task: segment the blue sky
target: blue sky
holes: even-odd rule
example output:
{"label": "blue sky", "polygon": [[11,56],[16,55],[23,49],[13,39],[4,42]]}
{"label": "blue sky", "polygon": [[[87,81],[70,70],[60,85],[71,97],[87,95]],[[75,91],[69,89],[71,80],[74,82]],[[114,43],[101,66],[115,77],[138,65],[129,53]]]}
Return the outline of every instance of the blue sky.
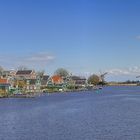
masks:
{"label": "blue sky", "polygon": [[140,74],[140,27],[139,29],[140,23],[140,0],[11,0],[1,0],[0,3],[0,65],[8,69],[12,69],[22,65],[36,69],[45,69],[47,74],[52,74],[58,67],[64,67],[74,74],[85,75],[91,75],[89,74],[108,71],[107,81],[118,80],[118,81],[130,79],[136,80],[135,76]]}

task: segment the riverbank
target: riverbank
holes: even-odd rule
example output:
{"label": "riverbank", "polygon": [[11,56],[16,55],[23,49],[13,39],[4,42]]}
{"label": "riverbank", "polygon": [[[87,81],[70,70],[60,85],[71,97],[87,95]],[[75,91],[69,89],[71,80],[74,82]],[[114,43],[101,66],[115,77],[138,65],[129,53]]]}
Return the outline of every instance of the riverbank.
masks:
{"label": "riverbank", "polygon": [[50,94],[54,94],[59,93],[59,94],[68,93],[73,93],[71,92],[76,93],[87,91],[92,91],[101,90],[105,88],[106,87],[137,87],[137,85],[135,84],[109,84],[111,85],[101,86],[100,86],[88,89],[80,89],[66,90],[62,91],[64,90],[50,90],[43,92],[35,92],[25,93],[9,94],[5,94],[4,96],[4,94],[0,96],[0,98],[34,98],[38,96],[48,94],[46,93]]}
{"label": "riverbank", "polygon": [[[63,90],[65,91],[61,90],[63,91],[59,90],[53,90],[55,91],[51,90],[43,92],[37,92],[23,93],[19,93],[21,92],[14,94],[5,94],[4,96],[4,93],[1,97],[0,95],[0,98],[35,98],[35,97],[47,94],[54,94],[59,93],[57,94],[70,93],[74,92],[72,93],[76,92],[74,93],[78,92],[91,91],[87,89],[76,89],[72,90]],[[97,88],[96,89],[94,88],[93,90],[96,90]]]}
{"label": "riverbank", "polygon": [[9,95],[8,98],[34,98],[36,96],[33,94],[12,94],[14,95]]}
{"label": "riverbank", "polygon": [[129,84],[117,83],[108,83],[107,86],[138,86],[138,84]]}

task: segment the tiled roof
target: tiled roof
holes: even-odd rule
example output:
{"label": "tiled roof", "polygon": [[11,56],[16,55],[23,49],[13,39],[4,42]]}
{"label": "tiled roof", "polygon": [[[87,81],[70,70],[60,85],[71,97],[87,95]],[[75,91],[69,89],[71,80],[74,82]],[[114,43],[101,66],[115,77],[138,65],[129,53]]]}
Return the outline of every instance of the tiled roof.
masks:
{"label": "tiled roof", "polygon": [[16,73],[16,75],[28,75],[32,73],[32,70],[18,70]]}
{"label": "tiled roof", "polygon": [[44,75],[42,79],[41,80],[41,85],[46,85],[48,81],[49,77],[48,75]]}
{"label": "tiled roof", "polygon": [[7,79],[0,79],[0,84],[7,84],[7,82],[8,84]]}
{"label": "tiled roof", "polygon": [[43,78],[43,80],[48,80],[49,76],[50,75],[44,75]]}
{"label": "tiled roof", "polygon": [[77,76],[71,76],[71,79],[74,80],[86,80],[86,78]]}
{"label": "tiled roof", "polygon": [[55,75],[50,78],[54,81],[52,82],[56,82],[56,83],[60,81],[63,81],[62,77],[58,75]]}

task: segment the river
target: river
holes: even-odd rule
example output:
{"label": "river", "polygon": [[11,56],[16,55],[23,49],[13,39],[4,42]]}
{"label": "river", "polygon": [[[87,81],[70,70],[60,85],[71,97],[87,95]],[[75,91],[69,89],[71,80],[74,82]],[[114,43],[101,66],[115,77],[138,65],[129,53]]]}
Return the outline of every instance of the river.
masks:
{"label": "river", "polygon": [[127,87],[105,87],[101,90],[97,91],[90,91],[70,93],[62,93],[41,95],[40,97],[32,98],[6,98],[0,99],[0,140],[139,140],[140,138],[140,87]]}

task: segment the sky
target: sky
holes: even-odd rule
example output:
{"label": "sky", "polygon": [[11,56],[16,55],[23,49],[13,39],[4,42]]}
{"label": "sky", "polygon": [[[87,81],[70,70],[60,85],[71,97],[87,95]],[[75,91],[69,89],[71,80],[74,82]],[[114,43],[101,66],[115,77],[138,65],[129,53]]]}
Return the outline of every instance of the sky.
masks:
{"label": "sky", "polygon": [[94,73],[99,74],[104,72],[108,72],[106,79],[109,81],[137,80],[135,76],[140,75],[140,23],[140,0],[1,0],[0,3],[0,65],[7,69],[15,69],[20,66],[24,66],[30,68],[38,70],[45,70],[47,74],[52,74],[58,68],[64,68],[70,71],[71,73],[79,75],[88,76]]}

